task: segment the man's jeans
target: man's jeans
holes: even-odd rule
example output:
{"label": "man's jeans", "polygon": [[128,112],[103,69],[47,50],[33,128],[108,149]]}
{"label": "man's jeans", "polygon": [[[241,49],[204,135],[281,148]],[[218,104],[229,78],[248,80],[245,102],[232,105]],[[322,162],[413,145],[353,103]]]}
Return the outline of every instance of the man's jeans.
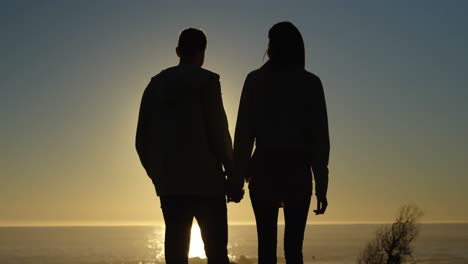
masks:
{"label": "man's jeans", "polygon": [[165,258],[167,264],[187,264],[189,250],[191,230],[193,218],[196,219],[200,228],[206,255],[208,260],[208,264],[228,264],[229,260],[227,254],[228,231],[227,224],[227,210],[225,196],[160,196],[161,206],[165,222]]}

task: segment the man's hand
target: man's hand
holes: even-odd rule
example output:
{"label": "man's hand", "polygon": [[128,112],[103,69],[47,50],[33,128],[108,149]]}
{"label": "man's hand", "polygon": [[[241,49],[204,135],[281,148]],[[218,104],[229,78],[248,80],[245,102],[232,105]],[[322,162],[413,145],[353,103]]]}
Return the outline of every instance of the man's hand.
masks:
{"label": "man's hand", "polygon": [[328,205],[328,204],[326,196],[324,197],[317,197],[317,209],[315,210],[312,211],[315,212],[316,215],[324,214]]}

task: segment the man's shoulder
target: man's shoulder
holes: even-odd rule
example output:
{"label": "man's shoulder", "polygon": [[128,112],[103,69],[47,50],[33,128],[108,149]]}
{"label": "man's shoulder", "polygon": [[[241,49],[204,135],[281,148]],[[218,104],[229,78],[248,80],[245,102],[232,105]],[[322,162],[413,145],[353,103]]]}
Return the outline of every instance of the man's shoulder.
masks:
{"label": "man's shoulder", "polygon": [[173,66],[162,70],[157,74],[150,79],[155,81],[171,75],[174,74],[177,66]]}
{"label": "man's shoulder", "polygon": [[159,73],[153,76],[152,79],[156,81],[162,79],[173,79],[171,78],[178,79],[183,78],[203,80],[212,80],[217,81],[220,79],[220,75],[214,72],[201,67],[193,66],[189,65],[190,66],[174,66],[163,70]]}
{"label": "man's shoulder", "polygon": [[208,70],[204,68],[200,68],[200,70],[201,74],[209,80],[219,80],[220,76],[220,75],[212,71]]}

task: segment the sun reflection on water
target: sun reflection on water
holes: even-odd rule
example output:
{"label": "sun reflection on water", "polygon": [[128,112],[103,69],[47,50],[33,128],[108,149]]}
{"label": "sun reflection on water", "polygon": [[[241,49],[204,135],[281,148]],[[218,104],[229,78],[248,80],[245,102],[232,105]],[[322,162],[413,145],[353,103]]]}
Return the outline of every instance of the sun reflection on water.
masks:
{"label": "sun reflection on water", "polygon": [[153,253],[152,258],[153,259],[157,261],[164,261],[164,237],[165,233],[164,231],[164,227],[155,227],[152,232],[148,234],[147,239],[147,245],[148,249],[151,249],[152,255]]}
{"label": "sun reflection on water", "polygon": [[[149,233],[147,237],[147,248],[152,251],[152,259],[159,261],[164,261],[164,239],[165,233],[164,227],[155,227],[152,232]],[[191,231],[191,237],[189,254],[189,258],[198,258],[205,259],[206,257],[204,249],[204,244],[201,236],[201,232],[198,224],[193,224]]]}
{"label": "sun reflection on water", "polygon": [[190,245],[189,258],[199,257],[200,258],[206,258],[205,252],[204,249],[204,244],[201,235],[200,229],[197,223],[192,226],[191,233],[191,238]]}

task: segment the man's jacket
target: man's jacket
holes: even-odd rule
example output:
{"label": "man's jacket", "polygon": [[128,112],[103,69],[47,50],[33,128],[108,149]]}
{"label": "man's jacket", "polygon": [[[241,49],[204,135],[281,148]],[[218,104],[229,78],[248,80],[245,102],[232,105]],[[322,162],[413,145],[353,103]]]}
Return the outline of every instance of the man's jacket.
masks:
{"label": "man's jacket", "polygon": [[222,164],[229,170],[232,166],[232,143],[228,128],[228,124],[223,105],[219,80],[219,75],[195,65],[180,65],[166,69],[152,78],[143,94],[140,110],[136,138],[136,147],[140,160],[148,175],[153,181],[158,196],[179,195],[194,195],[211,196],[224,194],[225,179],[222,173]]}

